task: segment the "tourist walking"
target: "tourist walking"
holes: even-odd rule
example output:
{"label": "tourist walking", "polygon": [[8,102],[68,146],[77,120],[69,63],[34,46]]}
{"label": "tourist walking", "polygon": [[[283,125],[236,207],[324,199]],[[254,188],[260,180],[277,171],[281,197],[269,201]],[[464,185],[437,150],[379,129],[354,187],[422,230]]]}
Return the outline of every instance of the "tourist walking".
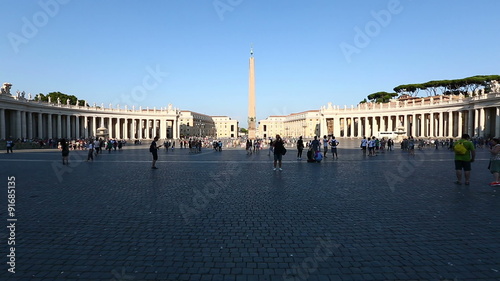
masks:
{"label": "tourist walking", "polygon": [[94,153],[94,143],[92,139],[90,139],[87,144],[88,154],[87,161],[88,161],[92,160],[93,162],[94,157],[93,159]]}
{"label": "tourist walking", "polygon": [[471,163],[474,162],[475,156],[475,149],[473,144],[470,140],[470,136],[467,134],[463,134],[461,139],[456,142],[454,146],[455,158],[455,167],[457,179],[454,184],[461,185],[462,181],[462,170],[464,171],[465,181],[465,185],[469,185],[470,181]]}
{"label": "tourist walking", "polygon": [[296,145],[297,149],[297,160],[301,160],[302,158],[302,154],[304,147],[304,143],[302,137],[301,135],[297,141]]}
{"label": "tourist walking", "polygon": [[323,153],[325,158],[327,157],[328,147],[329,141],[326,135],[325,134],[322,141],[323,143]]}
{"label": "tourist walking", "polygon": [[320,151],[320,143],[318,139],[317,140],[317,136],[314,136],[314,140],[311,143],[311,147],[313,148],[313,152],[316,153],[318,151]]}
{"label": "tourist walking", "polygon": [[491,173],[493,174],[494,180],[490,185],[491,186],[500,186],[500,139],[498,138],[493,138],[490,143],[491,148],[490,149],[491,157],[489,167]]}
{"label": "tourist walking", "polygon": [[363,155],[366,156],[367,150],[368,140],[367,142],[366,136],[363,136],[363,140],[362,138],[360,146],[363,152]]}
{"label": "tourist walking", "polygon": [[276,139],[274,141],[274,160],[273,164],[274,164],[273,170],[275,171],[278,168],[281,172],[282,170],[282,157],[286,150],[284,146],[284,143],[280,136],[281,135],[276,135]]}
{"label": "tourist walking", "polygon": [[13,153],[13,148],[14,144],[12,140],[9,138],[6,142],[6,147],[7,153]]}
{"label": "tourist walking", "polygon": [[59,140],[61,148],[62,154],[62,159],[63,165],[69,165],[68,156],[69,158],[69,144],[66,140],[66,139],[63,138]]}
{"label": "tourist walking", "polygon": [[331,147],[332,158],[335,157],[335,159],[338,159],[337,148],[338,144],[339,146],[339,141],[336,140],[334,135],[333,137],[332,135],[332,138],[329,143]]}
{"label": "tourist walking", "polygon": [[151,154],[152,152],[152,159],[153,157],[152,164],[152,169],[158,169],[155,164],[158,159],[158,150],[161,146],[160,144],[158,147],[157,142],[159,138],[157,135],[152,142],[149,150]]}

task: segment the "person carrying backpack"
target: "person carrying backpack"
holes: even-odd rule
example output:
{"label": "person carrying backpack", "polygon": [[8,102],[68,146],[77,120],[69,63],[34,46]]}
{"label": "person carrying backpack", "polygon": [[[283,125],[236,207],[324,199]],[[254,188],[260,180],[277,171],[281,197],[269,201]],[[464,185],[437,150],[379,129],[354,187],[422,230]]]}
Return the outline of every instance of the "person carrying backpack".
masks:
{"label": "person carrying backpack", "polygon": [[470,140],[470,136],[467,134],[463,134],[461,139],[455,142],[453,149],[455,154],[455,167],[457,179],[454,184],[461,185],[462,181],[462,170],[464,171],[465,179],[465,185],[470,185],[470,179],[471,163],[474,162],[475,156],[475,149],[473,144]]}

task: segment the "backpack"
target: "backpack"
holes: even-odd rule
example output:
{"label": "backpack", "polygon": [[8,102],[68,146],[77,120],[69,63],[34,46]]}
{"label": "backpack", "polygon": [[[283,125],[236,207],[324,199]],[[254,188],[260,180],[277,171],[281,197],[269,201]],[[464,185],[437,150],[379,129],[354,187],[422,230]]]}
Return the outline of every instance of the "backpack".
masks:
{"label": "backpack", "polygon": [[464,142],[460,142],[460,141],[456,143],[453,148],[455,153],[458,155],[464,155],[466,154],[468,150],[467,149],[464,145]]}

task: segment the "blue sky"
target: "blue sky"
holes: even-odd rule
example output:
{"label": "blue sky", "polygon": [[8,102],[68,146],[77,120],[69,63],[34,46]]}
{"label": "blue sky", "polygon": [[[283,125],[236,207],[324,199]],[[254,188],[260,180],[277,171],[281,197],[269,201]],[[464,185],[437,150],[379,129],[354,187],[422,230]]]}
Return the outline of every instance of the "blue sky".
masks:
{"label": "blue sky", "polygon": [[211,115],[227,115],[240,121],[241,126],[246,127],[248,91],[248,60],[253,43],[256,68],[257,119],[263,119],[270,115],[282,115],[319,108],[329,102],[338,105],[356,104],[369,94],[380,91],[389,91],[401,84],[426,82],[432,80],[462,78],[475,75],[500,74],[499,0],[470,1],[388,0],[343,1],[325,0],[298,1],[228,0],[82,1],[70,0],[14,1],[1,0],[2,14],[0,49],[0,80],[14,84],[12,89],[34,94],[58,91],[76,96],[90,103],[153,107],[172,106]]}

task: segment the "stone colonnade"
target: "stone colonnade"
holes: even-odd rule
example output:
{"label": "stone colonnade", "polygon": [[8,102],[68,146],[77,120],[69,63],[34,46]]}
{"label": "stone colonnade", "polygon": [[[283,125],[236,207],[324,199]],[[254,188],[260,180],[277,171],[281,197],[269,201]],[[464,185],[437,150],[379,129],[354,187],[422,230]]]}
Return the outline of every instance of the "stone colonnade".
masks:
{"label": "stone colonnade", "polygon": [[161,139],[170,138],[179,138],[178,125],[179,110],[170,108],[158,110],[134,110],[64,105],[59,105],[22,100],[18,100],[13,97],[2,95],[0,99],[1,104],[0,111],[0,139],[13,138],[43,139],[66,138],[71,139],[95,137],[97,133],[97,129],[103,127],[108,129],[109,138],[126,139],[152,139],[158,135]]}
{"label": "stone colonnade", "polygon": [[466,98],[462,96],[444,98],[443,96],[417,99],[402,102],[396,101],[385,104],[362,104],[357,107],[345,108],[334,107],[330,104],[320,110],[321,115],[320,126],[321,135],[333,135],[340,137],[360,137],[381,136],[385,133],[394,132],[400,132],[407,136],[435,138],[451,138],[460,137],[464,132],[473,137],[490,137],[495,136],[500,137],[500,93],[491,93],[478,96]]}

